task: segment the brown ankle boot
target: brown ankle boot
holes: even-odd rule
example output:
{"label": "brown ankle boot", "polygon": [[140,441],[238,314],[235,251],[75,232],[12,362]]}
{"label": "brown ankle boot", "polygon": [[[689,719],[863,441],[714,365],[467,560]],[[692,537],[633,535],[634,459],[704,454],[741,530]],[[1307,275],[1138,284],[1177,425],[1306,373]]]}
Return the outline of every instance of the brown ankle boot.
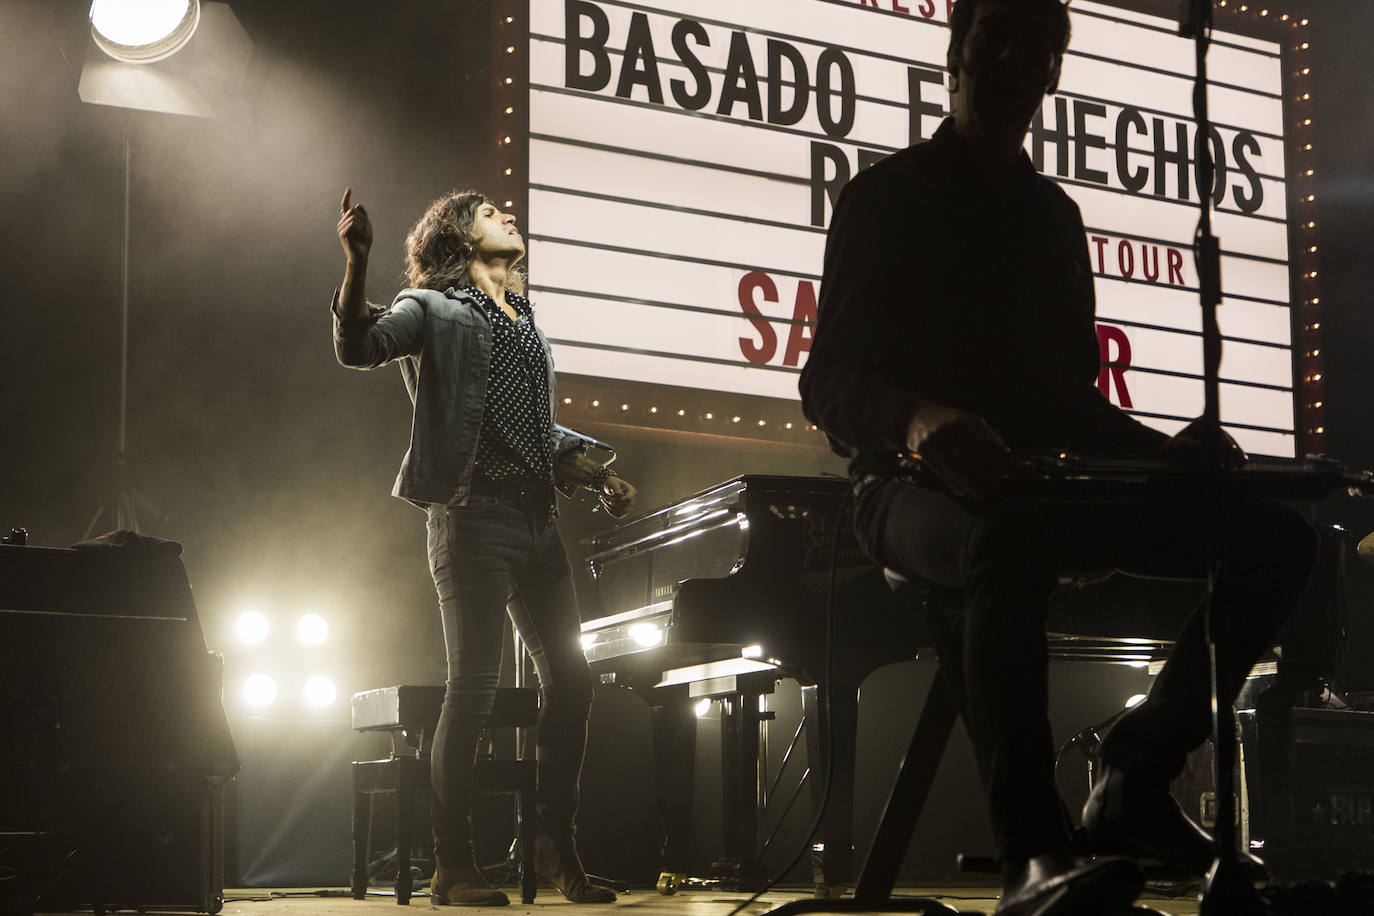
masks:
{"label": "brown ankle boot", "polygon": [[503,892],[492,887],[475,864],[467,863],[447,867],[441,862],[436,862],[436,869],[431,884],[431,901],[434,905],[473,906],[504,906],[509,904],[509,899]]}
{"label": "brown ankle boot", "polygon": [[573,837],[569,834],[556,837],[541,830],[537,833],[535,862],[537,875],[554,886],[570,901],[581,904],[607,904],[616,902],[616,892],[610,888],[590,882],[578,855]]}

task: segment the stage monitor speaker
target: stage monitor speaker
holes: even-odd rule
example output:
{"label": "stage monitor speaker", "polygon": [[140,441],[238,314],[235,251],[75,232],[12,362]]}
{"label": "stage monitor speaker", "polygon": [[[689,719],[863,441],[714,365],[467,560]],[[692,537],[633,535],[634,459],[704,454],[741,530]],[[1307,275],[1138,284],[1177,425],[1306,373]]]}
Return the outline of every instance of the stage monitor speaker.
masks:
{"label": "stage monitor speaker", "polygon": [[1374,872],[1374,713],[1344,709],[1294,708],[1290,717],[1269,717],[1258,722],[1258,744],[1264,755],[1255,833],[1264,844],[1263,857],[1276,877],[1283,881],[1330,880],[1348,872]]}
{"label": "stage monitor speaker", "polygon": [[207,649],[181,560],[113,550],[95,552],[0,545],[0,786],[0,866],[6,873],[3,902],[24,910],[47,911],[80,907],[167,908],[213,913],[222,907],[222,789],[239,768],[221,698],[222,662]]}

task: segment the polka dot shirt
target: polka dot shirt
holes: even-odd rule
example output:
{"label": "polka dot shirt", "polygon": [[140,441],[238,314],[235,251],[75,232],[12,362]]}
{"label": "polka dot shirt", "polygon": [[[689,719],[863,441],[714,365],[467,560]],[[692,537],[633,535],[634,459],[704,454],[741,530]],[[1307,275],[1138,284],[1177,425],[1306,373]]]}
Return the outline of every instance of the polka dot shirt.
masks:
{"label": "polka dot shirt", "polygon": [[490,320],[492,331],[491,363],[476,456],[478,473],[490,480],[528,480],[552,484],[553,480],[551,447],[552,425],[550,415],[546,356],[535,329],[532,308],[528,300],[508,291],[505,300],[518,312],[518,320],[514,322],[496,302],[476,288],[468,287],[464,291],[471,295]]}

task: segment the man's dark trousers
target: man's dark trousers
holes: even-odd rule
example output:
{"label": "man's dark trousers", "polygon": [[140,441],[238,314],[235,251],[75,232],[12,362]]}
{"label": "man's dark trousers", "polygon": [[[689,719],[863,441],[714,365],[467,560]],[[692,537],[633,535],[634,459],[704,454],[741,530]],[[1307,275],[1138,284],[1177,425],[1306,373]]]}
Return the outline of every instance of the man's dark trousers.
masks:
{"label": "man's dark trousers", "polygon": [[[875,560],[903,574],[963,591],[962,638],[936,647],[941,657],[962,654],[949,668],[962,674],[964,713],[986,791],[995,836],[1002,860],[1020,860],[1069,847],[1069,827],[1054,781],[1054,751],[1048,718],[1048,652],[1045,628],[1049,599],[1060,575],[1111,570],[1158,578],[1204,578],[1208,553],[1208,513],[1203,507],[1159,501],[1115,505],[1110,514],[1099,505],[994,501],[975,503],[900,479],[881,479],[859,489],[855,523],[860,541]],[[1304,586],[1317,551],[1317,534],[1296,512],[1278,504],[1256,500],[1231,500],[1217,512],[1213,626],[1216,635],[1221,703],[1230,705],[1258,657],[1268,648]],[[1148,699],[1122,719],[1103,744],[1104,759],[1127,770],[1167,780],[1180,773],[1188,752],[1210,736],[1210,676],[1200,607],[1190,615]]]}

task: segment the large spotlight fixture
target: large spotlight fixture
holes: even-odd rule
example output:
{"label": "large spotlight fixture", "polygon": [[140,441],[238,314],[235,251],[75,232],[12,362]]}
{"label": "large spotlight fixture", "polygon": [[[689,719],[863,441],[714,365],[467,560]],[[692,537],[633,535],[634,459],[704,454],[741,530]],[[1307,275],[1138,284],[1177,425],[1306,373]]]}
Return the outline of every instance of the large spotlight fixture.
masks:
{"label": "large spotlight fixture", "polygon": [[128,63],[145,64],[164,60],[188,44],[200,21],[200,0],[93,0],[89,15],[93,37],[98,47],[113,59]]}

